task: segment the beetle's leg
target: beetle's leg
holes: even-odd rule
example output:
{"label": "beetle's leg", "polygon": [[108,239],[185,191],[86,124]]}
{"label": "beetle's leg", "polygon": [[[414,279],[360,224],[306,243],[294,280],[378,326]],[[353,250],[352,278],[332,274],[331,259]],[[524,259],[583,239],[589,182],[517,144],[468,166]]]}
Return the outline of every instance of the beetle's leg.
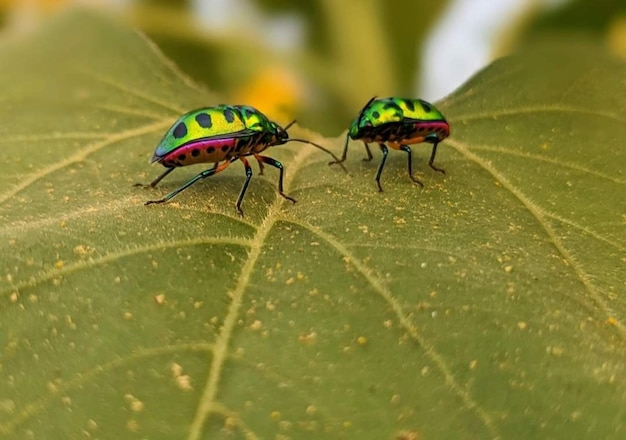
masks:
{"label": "beetle's leg", "polygon": [[169,167],[164,172],[151,182],[149,184],[135,183],[134,186],[146,188],[153,188],[165,177],[175,169],[175,167]]}
{"label": "beetle's leg", "polygon": [[382,152],[382,156],[381,161],[378,168],[375,179],[377,183],[379,191],[382,192],[383,190],[380,181],[381,174],[383,170],[387,157],[388,153],[388,149],[384,143],[379,143],[379,146]]}
{"label": "beetle's leg", "polygon": [[350,139],[348,133],[346,136],[346,140],[344,146],[344,147],[341,158],[338,160],[332,161],[327,164],[330,165],[338,163],[342,163],[346,160],[347,156],[347,154],[348,144]]}
{"label": "beetle's leg", "polygon": [[283,165],[277,160],[270,157],[258,155],[257,159],[278,169],[279,171],[279,177],[278,186],[279,194],[286,199],[296,204],[296,200],[284,193],[283,187],[284,171]]}
{"label": "beetle's leg", "polygon": [[445,174],[445,170],[442,169],[437,167],[433,164],[435,157],[437,149],[438,143],[440,141],[435,141],[437,142],[434,142],[432,151],[430,159],[428,163],[429,167],[430,167],[436,171],[440,172],[444,174]]}
{"label": "beetle's leg", "polygon": [[259,175],[264,175],[264,166],[262,160],[261,160],[259,155],[255,153],[254,156],[258,163],[259,167]]}
{"label": "beetle's leg", "polygon": [[410,147],[406,145],[401,145],[399,150],[405,151],[407,154],[407,169],[409,177],[413,182],[417,184],[423,188],[424,186],[422,182],[413,176],[412,167],[412,152]]}
{"label": "beetle's leg", "polygon": [[371,161],[373,157],[373,156],[369,147],[368,143],[364,142],[363,141],[366,150],[367,156],[368,157],[361,160],[366,161]]}
{"label": "beetle's leg", "polygon": [[252,169],[249,163],[245,157],[241,156],[240,159],[244,165],[245,169],[246,179],[243,186],[237,199],[236,206],[237,212],[243,217],[244,214],[242,208],[241,210],[241,205],[246,192],[253,174]]}
{"label": "beetle's leg", "polygon": [[[152,200],[145,202],[145,205],[163,203],[167,202],[178,194],[186,189],[195,183],[200,180],[218,173],[222,171],[227,168],[227,167],[238,158],[231,158],[230,160],[226,161],[220,165],[216,164],[213,168],[203,171],[191,179],[183,185],[163,198],[158,200]],[[160,176],[161,178],[164,176]]]}

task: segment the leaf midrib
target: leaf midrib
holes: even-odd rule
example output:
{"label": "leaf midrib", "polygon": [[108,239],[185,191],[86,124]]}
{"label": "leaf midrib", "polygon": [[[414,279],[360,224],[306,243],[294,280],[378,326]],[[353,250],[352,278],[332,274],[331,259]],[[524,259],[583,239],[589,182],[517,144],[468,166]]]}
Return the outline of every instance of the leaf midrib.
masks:
{"label": "leaf midrib", "polygon": [[[228,356],[229,344],[235,329],[244,296],[255,267],[267,238],[273,227],[280,218],[280,211],[286,200],[277,195],[268,209],[267,214],[251,240],[247,259],[241,269],[235,288],[229,295],[231,299],[221,330],[215,342],[209,369],[207,381],[189,430],[187,440],[199,440],[204,432],[204,426],[209,415],[213,412],[223,409],[219,403],[217,397],[222,370]],[[302,149],[296,155],[289,165],[285,180],[285,188],[289,188],[292,181],[306,159],[311,153],[311,149]]]}

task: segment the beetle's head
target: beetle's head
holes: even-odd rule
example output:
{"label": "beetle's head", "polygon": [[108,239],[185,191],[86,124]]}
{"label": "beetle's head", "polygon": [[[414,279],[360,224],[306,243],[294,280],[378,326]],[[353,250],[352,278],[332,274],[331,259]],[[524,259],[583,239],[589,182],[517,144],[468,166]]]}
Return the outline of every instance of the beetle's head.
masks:
{"label": "beetle's head", "polygon": [[289,141],[289,135],[287,131],[296,121],[294,120],[286,126],[284,128],[272,121],[270,121],[270,126],[271,124],[274,139],[272,140],[273,145],[282,145]]}
{"label": "beetle's head", "polygon": [[348,136],[352,139],[358,139],[362,137],[371,127],[375,125],[376,121],[372,120],[372,116],[370,111],[368,111],[372,103],[376,100],[376,95],[369,100],[361,110],[359,114],[356,119],[352,122],[348,131]]}

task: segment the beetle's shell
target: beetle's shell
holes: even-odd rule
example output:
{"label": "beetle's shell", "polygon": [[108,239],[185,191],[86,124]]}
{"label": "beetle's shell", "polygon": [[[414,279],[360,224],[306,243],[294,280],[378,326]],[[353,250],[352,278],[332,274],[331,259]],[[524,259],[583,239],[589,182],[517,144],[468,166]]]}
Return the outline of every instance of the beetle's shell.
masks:
{"label": "beetle's shell", "polygon": [[275,131],[275,125],[262,113],[253,107],[245,105],[232,106],[239,111],[239,113],[246,128],[259,132],[271,132]]}
{"label": "beetle's shell", "polygon": [[235,136],[239,133],[245,133],[246,126],[238,110],[233,106],[221,105],[223,106],[210,107],[194,110],[187,113],[180,117],[166,133],[160,142],[157,146],[151,162],[160,161],[166,156],[185,145],[201,140],[212,139],[216,139]]}
{"label": "beetle's shell", "polygon": [[408,145],[435,139],[440,140],[449,136],[449,126],[443,115],[432,104],[420,99],[384,98],[370,101],[351,125],[348,135],[353,139],[358,139],[368,142],[390,142],[391,148],[396,148],[400,145]]}
{"label": "beetle's shell", "polygon": [[151,162],[161,162],[165,167],[185,166],[198,163],[214,163],[237,156],[244,156],[261,152],[270,146],[280,143],[277,138],[281,129],[267,118],[264,114],[252,107],[241,105],[220,105],[191,111],[180,117],[166,133],[156,148]]}

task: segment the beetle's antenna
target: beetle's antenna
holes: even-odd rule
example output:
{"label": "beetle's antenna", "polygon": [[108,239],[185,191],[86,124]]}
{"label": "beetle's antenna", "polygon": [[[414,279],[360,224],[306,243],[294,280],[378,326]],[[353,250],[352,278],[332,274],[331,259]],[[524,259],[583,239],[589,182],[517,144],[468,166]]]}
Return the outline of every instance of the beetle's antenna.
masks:
{"label": "beetle's antenna", "polygon": [[283,129],[285,131],[287,131],[290,127],[296,123],[296,120],[293,120],[293,121],[286,125]]}
{"label": "beetle's antenna", "polygon": [[304,143],[312,145],[321,150],[332,156],[335,160],[342,168],[347,174],[349,172],[337,156],[329,150],[322,146],[313,142],[307,140],[290,138],[287,142],[291,142],[291,141]]}

